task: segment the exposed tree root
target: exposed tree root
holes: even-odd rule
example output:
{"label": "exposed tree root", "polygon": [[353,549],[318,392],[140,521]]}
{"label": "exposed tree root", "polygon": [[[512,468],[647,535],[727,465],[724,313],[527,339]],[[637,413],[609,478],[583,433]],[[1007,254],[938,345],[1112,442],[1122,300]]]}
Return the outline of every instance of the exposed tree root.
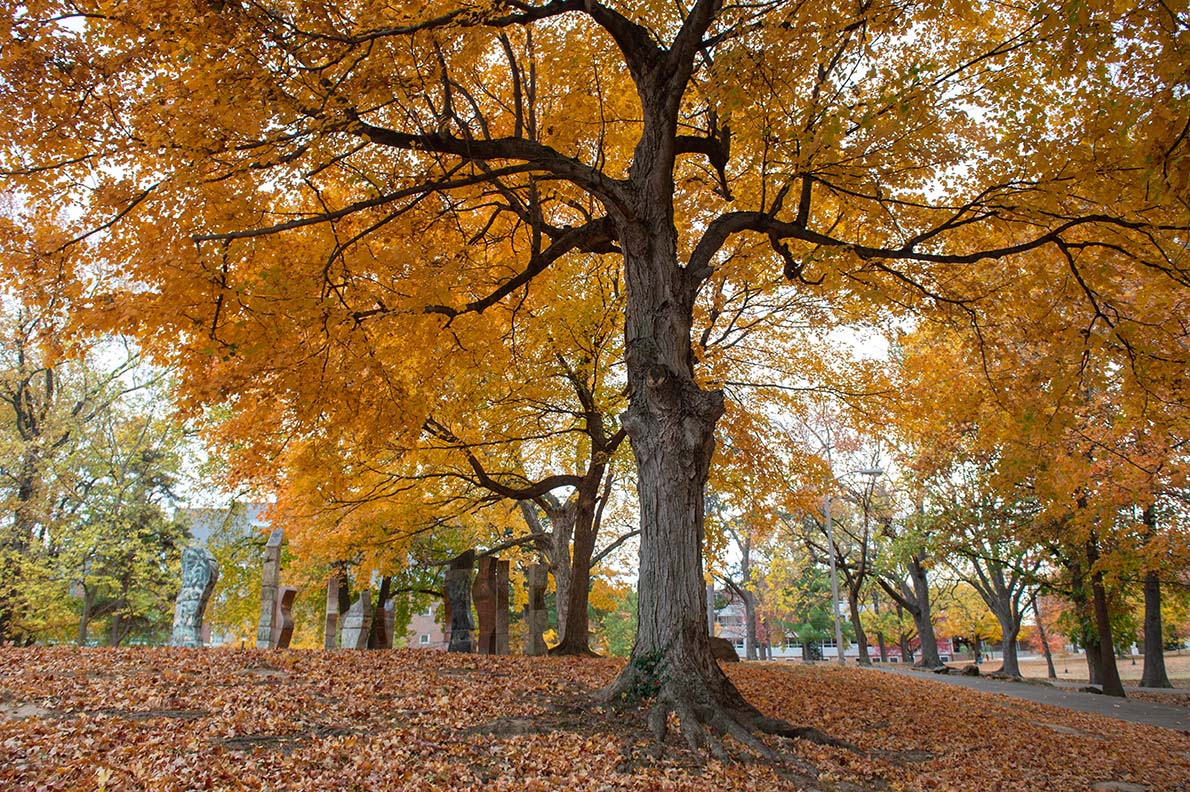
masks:
{"label": "exposed tree root", "polygon": [[[795,763],[809,780],[817,776],[816,769],[788,754],[779,755],[758,736],[766,734],[801,740],[867,755],[865,751],[850,743],[830,736],[813,727],[796,727],[782,720],[765,716],[743,698],[726,677],[720,675],[718,679],[704,680],[698,677],[670,678],[657,683],[654,703],[648,715],[648,726],[654,740],[653,754],[660,758],[669,728],[669,715],[676,716],[679,732],[689,749],[697,754],[706,752],[722,761],[731,761],[731,756],[724,741],[730,738],[753,754],[773,762]],[[649,694],[648,681],[630,673],[624,675],[600,694],[600,698],[611,703],[643,699]]]}

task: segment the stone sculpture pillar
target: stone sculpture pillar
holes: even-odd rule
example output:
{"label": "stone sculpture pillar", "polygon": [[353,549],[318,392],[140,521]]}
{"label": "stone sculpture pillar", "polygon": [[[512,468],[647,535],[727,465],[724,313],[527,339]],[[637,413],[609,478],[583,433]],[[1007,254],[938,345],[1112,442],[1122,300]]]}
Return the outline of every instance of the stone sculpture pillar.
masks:
{"label": "stone sculpture pillar", "polygon": [[508,560],[497,560],[495,568],[495,653],[499,655],[509,655],[509,648],[510,591],[509,586],[510,563]]}
{"label": "stone sculpture pillar", "polygon": [[170,645],[180,647],[199,647],[203,646],[202,633],[202,623],[206,605],[218,580],[218,567],[212,554],[204,548],[193,546],[184,549],[182,553],[182,578],[180,590],[176,601],[175,614]]}
{"label": "stone sculpture pillar", "polygon": [[339,612],[339,596],[340,580],[338,576],[331,576],[328,581],[325,615],[324,638],[324,649],[330,650],[337,647],[337,643]]}
{"label": "stone sculpture pillar", "polygon": [[545,595],[548,582],[548,574],[545,564],[533,564],[528,567],[526,580],[528,591],[528,601],[524,610],[525,632],[525,655],[538,656],[546,654],[546,645],[544,639],[548,616],[545,603]]}
{"label": "stone sculpture pillar", "polygon": [[471,578],[475,555],[474,550],[469,550],[455,558],[447,572],[444,589],[449,632],[448,639],[448,650],[452,652],[473,652],[472,633],[474,626],[471,614]]}
{"label": "stone sculpture pillar", "polygon": [[390,600],[386,603],[383,614],[385,629],[385,641],[382,648],[389,649],[393,649],[395,624],[396,614],[394,601]]}
{"label": "stone sculpture pillar", "polygon": [[478,560],[476,575],[472,591],[478,623],[478,642],[477,653],[482,654],[497,654],[496,629],[497,595],[497,559],[487,555]]}
{"label": "stone sculpture pillar", "polygon": [[370,591],[365,589],[361,592],[359,597],[351,606],[343,618],[341,641],[341,647],[347,649],[366,649],[371,628],[373,615],[372,601]]}
{"label": "stone sculpture pillar", "polygon": [[272,531],[266,545],[262,576],[260,615],[256,643],[257,649],[267,649],[274,647],[274,616],[277,609],[278,600],[277,596],[278,592],[283,534],[282,529],[278,528]]}
{"label": "stone sculpture pillar", "polygon": [[296,587],[280,586],[277,591],[276,606],[272,621],[272,629],[270,639],[271,648],[289,648],[294,628],[294,621],[291,610],[297,591]]}

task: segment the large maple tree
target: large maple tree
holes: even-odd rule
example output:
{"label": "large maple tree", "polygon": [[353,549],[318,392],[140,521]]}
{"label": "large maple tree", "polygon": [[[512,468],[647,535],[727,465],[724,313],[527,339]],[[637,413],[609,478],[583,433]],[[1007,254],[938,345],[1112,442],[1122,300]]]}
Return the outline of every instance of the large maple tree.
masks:
{"label": "large maple tree", "polygon": [[712,660],[708,645],[702,568],[703,496],[725,394],[702,379],[691,331],[717,271],[768,284],[773,273],[862,305],[974,306],[1014,273],[1004,263],[1043,247],[1084,287],[1088,310],[1112,323],[1140,359],[1185,358],[1185,330],[1168,316],[1186,297],[1185,18],[1163,3],[1123,7],[1107,2],[1013,5],[960,2],[600,2],[589,0],[397,3],[351,2],[6,2],[0,90],[5,104],[3,171],[28,211],[61,216],[62,233],[43,250],[83,275],[104,274],[95,299],[106,323],[137,329],[151,347],[183,368],[194,400],[222,400],[267,416],[270,401],[283,405],[266,433],[272,442],[320,422],[369,415],[388,431],[421,431],[426,377],[450,344],[491,343],[476,315],[521,297],[538,275],[566,256],[617,255],[624,265],[627,408],[621,419],[636,458],[641,519],[639,625],[633,659],[606,695],[656,690],[653,726],[660,736],[675,711],[687,740],[721,754],[723,733],[764,751],[752,732],[788,730],[747,704]]}

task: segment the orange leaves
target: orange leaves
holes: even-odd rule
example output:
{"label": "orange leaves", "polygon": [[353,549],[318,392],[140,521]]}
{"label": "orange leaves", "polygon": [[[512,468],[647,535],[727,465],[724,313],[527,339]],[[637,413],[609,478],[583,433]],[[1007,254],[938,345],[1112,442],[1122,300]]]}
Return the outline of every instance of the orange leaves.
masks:
{"label": "orange leaves", "polygon": [[[447,655],[431,651],[357,652],[17,649],[0,649],[0,785],[7,789],[172,791],[199,788],[259,790],[360,789],[393,790],[650,790],[801,789],[801,784],[784,773],[786,766],[755,762],[701,764],[672,738],[661,761],[652,759],[642,712],[596,708],[583,697],[612,679],[620,664],[601,660]],[[773,741],[791,760],[816,766],[821,780],[908,791],[963,787],[975,776],[990,789],[1080,790],[1103,780],[1129,781],[1169,790],[1190,771],[1184,734],[993,697],[892,674],[800,664],[742,664],[729,670],[734,682],[762,711],[820,728],[862,747],[864,754],[797,741]]]}

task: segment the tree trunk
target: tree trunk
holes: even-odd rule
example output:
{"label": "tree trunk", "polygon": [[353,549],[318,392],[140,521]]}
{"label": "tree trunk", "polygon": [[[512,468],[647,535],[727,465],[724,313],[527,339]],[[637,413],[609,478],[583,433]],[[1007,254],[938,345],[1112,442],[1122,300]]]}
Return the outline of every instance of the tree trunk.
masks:
{"label": "tree trunk", "polygon": [[390,596],[392,581],[391,575],[382,578],[374,608],[372,622],[367,643],[368,649],[384,649],[391,648],[394,636],[388,635],[388,627],[385,615],[386,606]]}
{"label": "tree trunk", "polygon": [[626,291],[626,354],[629,407],[620,420],[630,440],[636,464],[640,515],[638,629],[629,664],[603,694],[612,701],[655,693],[656,702],[648,721],[657,743],[663,742],[670,712],[677,715],[688,743],[727,756],[713,732],[726,732],[765,756],[773,753],[753,735],[756,730],[776,731],[790,726],[765,717],[744,700],[713,659],[709,644],[703,559],[705,486],[715,445],[714,428],[725,407],[722,390],[704,391],[693,379],[691,333],[695,288],[678,262],[672,198],[673,130],[678,106],[674,100],[671,122],[657,127],[646,112],[645,130],[633,165],[634,176],[656,174],[639,180],[632,221],[617,222],[619,241],[624,252]]}
{"label": "tree trunk", "polygon": [[577,499],[571,499],[564,503],[558,503],[548,495],[541,504],[548,518],[550,531],[546,533],[536,512],[537,503],[523,500],[519,502],[523,514],[533,533],[539,537],[536,546],[548,561],[550,574],[554,577],[555,597],[556,632],[560,641],[566,635],[567,617],[570,607],[572,571],[571,544],[576,521]]}
{"label": "tree trunk", "polygon": [[1167,675],[1164,660],[1163,632],[1161,614],[1161,597],[1159,576],[1156,571],[1150,571],[1145,574],[1144,585],[1144,663],[1141,683],[1141,687],[1166,688],[1172,687]]}
{"label": "tree trunk", "polygon": [[[913,655],[909,646],[909,636],[899,629],[898,632],[898,643],[901,654],[901,663],[912,662]],[[896,612],[899,620],[903,618],[904,608],[898,603],[896,606]]]}
{"label": "tree trunk", "polygon": [[590,465],[571,501],[567,505],[572,513],[573,550],[570,554],[569,581],[564,622],[559,609],[560,643],[549,653],[559,655],[594,655],[589,646],[589,606],[591,570],[598,529],[595,523],[598,495],[606,470],[606,465],[597,462]]}
{"label": "tree trunk", "polygon": [[1056,669],[1053,660],[1053,658],[1044,624],[1043,617],[1040,611],[1037,602],[1036,592],[1032,597],[1031,602],[1035,616],[1040,640],[1047,665],[1047,678],[1052,680],[1057,679]]}
{"label": "tree trunk", "polygon": [[[888,663],[888,647],[884,631],[882,629],[876,631],[875,635],[877,640],[881,663]],[[878,594],[878,588],[873,588],[872,597],[872,605],[874,614],[879,618],[881,611],[880,602]]]}
{"label": "tree trunk", "polygon": [[[1142,687],[1167,688],[1172,687],[1167,675],[1164,660],[1164,649],[1160,582],[1157,570],[1151,569],[1146,572],[1144,580],[1144,663],[1141,682]],[[1150,539],[1157,534],[1157,523],[1155,506],[1151,504],[1144,509],[1142,518]]]}
{"label": "tree trunk", "polygon": [[1088,668],[1088,682],[1092,685],[1102,685],[1102,675],[1099,644],[1096,629],[1096,625],[1087,591],[1087,581],[1081,564],[1075,556],[1064,561],[1071,574],[1071,585],[1070,598],[1074,608],[1080,633],[1079,642],[1083,648]]}
{"label": "tree trunk", "polygon": [[1021,674],[1019,664],[1017,642],[1020,626],[1019,621],[1014,619],[1010,616],[1005,620],[997,616],[1001,626],[1002,636],[1001,640],[1002,664],[997,674],[1020,678]]}
{"label": "tree trunk", "polygon": [[756,603],[755,596],[749,589],[741,588],[745,609],[745,660],[758,660],[758,643],[756,619]]}
{"label": "tree trunk", "polygon": [[1092,685],[1102,685],[1103,677],[1099,643],[1097,638],[1092,637],[1087,640],[1084,648],[1088,669],[1088,682]]}
{"label": "tree trunk", "polygon": [[118,647],[122,640],[122,629],[123,615],[117,612],[112,615],[111,619],[108,644],[112,647]]}
{"label": "tree trunk", "polygon": [[858,664],[862,666],[870,666],[872,662],[868,651],[867,638],[860,620],[859,601],[859,592],[849,586],[848,603],[859,651]]}
{"label": "tree trunk", "polygon": [[916,609],[911,611],[915,621],[921,648],[921,658],[914,664],[927,668],[937,668],[942,667],[931,617],[931,607],[926,569],[920,556],[912,556],[909,570],[916,601]]}
{"label": "tree trunk", "polygon": [[551,557],[551,569],[555,582],[555,608],[557,620],[557,633],[559,638],[566,634],[571,598],[571,588],[573,577],[573,565],[571,555],[571,541],[573,537],[576,518],[575,510],[572,504],[565,504],[560,510],[548,512],[552,531],[553,545]]}
{"label": "tree trunk", "polygon": [[594,655],[589,646],[589,604],[591,569],[591,560],[595,546],[595,531],[588,525],[575,525],[574,542],[571,560],[565,620],[559,611],[560,643],[550,651],[550,655]]}
{"label": "tree trunk", "polygon": [[93,595],[85,584],[80,583],[80,588],[82,592],[82,605],[81,612],[77,634],[77,646],[84,647],[87,645],[92,606]]}
{"label": "tree trunk", "polygon": [[[630,407],[621,420],[629,435],[637,465],[641,524],[638,632],[630,664],[621,676],[646,676],[645,684],[667,685],[676,696],[703,698],[709,685],[713,696],[731,687],[713,660],[709,648],[702,560],[703,530],[703,491],[714,446],[713,428],[724,407],[721,391],[703,392],[688,374],[689,338],[688,317],[666,315],[659,309],[652,332],[629,333]],[[668,338],[654,338],[655,332],[676,321],[686,326]],[[634,293],[630,277],[629,296],[630,316]],[[667,300],[649,300],[651,304],[662,308]],[[654,313],[643,306],[634,313]]]}
{"label": "tree trunk", "polygon": [[1092,601],[1099,646],[1100,669],[1102,676],[1102,689],[1104,694],[1119,697],[1125,696],[1116,661],[1105,587],[1101,571],[1095,568],[1099,555],[1093,538],[1087,542],[1087,559],[1089,564],[1092,588]]}

